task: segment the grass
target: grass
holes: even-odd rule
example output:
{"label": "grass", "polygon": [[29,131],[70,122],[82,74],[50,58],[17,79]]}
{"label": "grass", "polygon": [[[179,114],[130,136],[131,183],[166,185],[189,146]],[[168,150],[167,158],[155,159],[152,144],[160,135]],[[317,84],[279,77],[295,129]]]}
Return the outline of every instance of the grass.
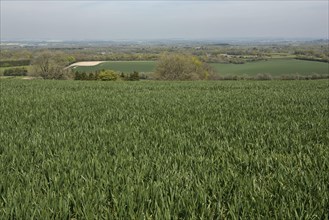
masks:
{"label": "grass", "polygon": [[[327,75],[329,72],[329,68],[328,63],[309,61],[290,59],[271,59],[273,60],[255,62],[243,64],[218,64],[220,63],[211,64],[218,73],[222,76],[227,76],[231,75],[240,76],[254,76],[258,74],[262,74],[266,73],[270,74],[275,77],[277,76],[292,75],[311,75],[315,73],[321,75]],[[132,72],[135,70],[141,72],[152,72],[155,70],[156,62],[152,61],[110,61],[91,67],[78,67],[74,70],[80,71],[84,71],[88,72],[93,71],[104,69],[110,69],[121,72]]]}
{"label": "grass", "polygon": [[328,80],[300,81],[176,82],[106,82],[1,80],[0,149],[0,219],[196,219],[329,219],[329,190]]}

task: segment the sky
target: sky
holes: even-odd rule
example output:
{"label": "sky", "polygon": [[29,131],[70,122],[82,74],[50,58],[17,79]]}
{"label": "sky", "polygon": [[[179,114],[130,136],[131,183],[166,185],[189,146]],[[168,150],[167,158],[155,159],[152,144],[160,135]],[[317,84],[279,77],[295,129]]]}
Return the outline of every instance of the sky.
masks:
{"label": "sky", "polygon": [[129,1],[123,0],[119,1],[64,1],[44,0],[34,1],[0,0],[1,4],[1,40],[136,40],[159,39],[216,39],[239,38],[328,38],[328,14],[329,6],[328,0],[306,0],[300,1],[296,0],[290,1],[281,0],[271,1],[252,1],[248,0],[236,1],[223,0],[201,1],[151,1]]}

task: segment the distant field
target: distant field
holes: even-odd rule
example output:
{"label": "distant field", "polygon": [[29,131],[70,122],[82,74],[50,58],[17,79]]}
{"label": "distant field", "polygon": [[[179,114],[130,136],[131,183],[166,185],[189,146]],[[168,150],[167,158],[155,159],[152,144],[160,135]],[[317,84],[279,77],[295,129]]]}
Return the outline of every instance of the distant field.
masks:
{"label": "distant field", "polygon": [[274,59],[276,60],[262,61],[243,64],[212,64],[216,71],[222,75],[256,75],[260,73],[268,73],[274,76],[279,76],[292,74],[309,75],[314,73],[321,74],[328,74],[328,70],[329,64],[327,63],[300,60],[290,59]]}
{"label": "distant field", "polygon": [[[256,75],[260,73],[267,73],[273,76],[292,75],[290,74],[310,75],[316,73],[321,75],[328,74],[329,70],[329,63],[309,61],[290,59],[272,59],[274,60],[256,62],[243,64],[228,64],[214,63],[210,64],[219,74],[223,76],[234,75],[241,76],[243,75],[252,76]],[[109,61],[93,66],[80,66],[73,69],[80,72],[91,72],[104,69],[109,69],[114,70],[120,72],[129,73],[135,71],[147,73],[154,72],[156,67],[156,61]],[[0,75],[3,75],[4,69],[12,68],[16,67],[0,67]],[[20,67],[24,67],[30,70],[32,66],[18,66]]]}
{"label": "distant field", "polygon": [[[223,64],[217,63],[209,64],[220,74],[224,76],[229,75],[247,75],[251,76],[256,75],[260,73],[268,73],[274,76],[288,75],[291,74],[309,75],[314,73],[321,74],[328,74],[328,63],[324,63],[311,61],[307,61],[291,59],[272,59],[274,60],[256,62],[243,64]],[[143,72],[154,72],[156,65],[156,61],[108,61],[95,66],[85,67],[76,67],[75,70],[88,72],[105,69],[111,69],[116,71],[125,72],[130,72],[134,71]]]}

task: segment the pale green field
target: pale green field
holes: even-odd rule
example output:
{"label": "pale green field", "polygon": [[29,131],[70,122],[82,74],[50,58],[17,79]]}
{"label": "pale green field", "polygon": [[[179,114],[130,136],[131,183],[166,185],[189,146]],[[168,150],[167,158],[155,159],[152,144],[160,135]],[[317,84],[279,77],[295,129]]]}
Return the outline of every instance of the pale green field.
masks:
{"label": "pale green field", "polygon": [[219,74],[224,75],[239,75],[237,76],[246,75],[253,76],[262,73],[267,73],[273,76],[292,75],[296,74],[303,75],[319,74],[322,75],[329,74],[329,64],[322,62],[309,61],[290,59],[272,59],[274,60],[254,62],[243,64],[211,64]]}
{"label": "pale green field", "polygon": [[[267,73],[273,76],[292,75],[308,75],[315,74],[323,75],[328,74],[329,70],[328,71],[329,64],[321,62],[307,61],[291,59],[271,59],[273,60],[255,62],[243,64],[224,64],[214,63],[210,64],[220,75],[225,76],[231,75],[244,76],[242,75],[253,76],[259,74]],[[156,67],[156,61],[110,61],[91,67],[78,67],[74,69],[81,72],[88,72],[105,69],[110,69],[121,72],[131,72],[135,71],[142,72],[154,72]]]}

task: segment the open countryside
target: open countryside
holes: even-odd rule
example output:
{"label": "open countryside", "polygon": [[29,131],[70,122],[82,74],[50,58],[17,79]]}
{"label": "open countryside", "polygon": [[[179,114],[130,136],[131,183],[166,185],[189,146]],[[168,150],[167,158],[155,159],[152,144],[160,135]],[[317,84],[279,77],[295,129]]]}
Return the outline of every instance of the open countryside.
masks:
{"label": "open countryside", "polygon": [[0,64],[0,220],[33,219],[49,220],[56,219],[79,220],[90,219],[137,220],[268,220],[329,220],[329,214],[329,38],[328,1],[246,1],[242,0],[228,1],[100,1],[6,1],[1,1]]}
{"label": "open countryside", "polygon": [[[310,75],[314,74],[325,75],[329,75],[329,67],[328,63],[313,61],[290,59],[270,59],[272,60],[252,62],[241,64],[232,64],[214,63],[210,63],[218,75],[223,76],[253,76],[265,73],[275,76],[302,75]],[[129,73],[135,71],[142,73],[153,73],[156,68],[156,61],[93,61],[88,62],[80,62],[69,65],[73,71],[86,72],[86,73],[104,70],[113,70],[119,72]],[[0,75],[2,75],[6,69],[15,68],[15,67],[0,67]],[[32,72],[31,66],[15,66],[25,68]]]}
{"label": "open countryside", "polygon": [[[292,75],[309,75],[313,74],[328,75],[329,73],[328,67],[329,69],[328,63],[321,62],[300,60],[290,59],[271,59],[273,60],[264,61],[252,62],[244,64],[232,64],[212,63],[210,64],[216,71],[219,75],[226,76],[241,76],[246,75],[253,76],[258,74],[267,73],[273,76]],[[135,71],[147,73],[154,72],[156,65],[156,61],[106,61],[97,65],[89,66],[78,66],[74,68],[74,71],[85,72],[91,72],[109,69],[121,72],[127,73]]]}
{"label": "open countryside", "polygon": [[[172,53],[158,53],[165,47],[168,51],[172,46],[159,44],[149,47],[137,56],[135,50],[139,51],[140,44],[125,46],[99,46],[81,48],[75,43],[50,45],[48,49],[24,47],[20,49],[7,44],[1,52],[1,75],[0,154],[0,219],[28,219],[32,216],[39,219],[275,219],[329,219],[327,209],[329,202],[328,185],[329,181],[328,126],[328,52],[325,41],[318,43],[306,41],[296,46],[292,43],[280,45],[269,50],[267,45],[247,46],[234,45],[230,46],[214,45],[196,50],[198,43],[190,42],[188,47],[178,44]],[[118,52],[99,53],[100,49]],[[237,54],[233,56],[221,55],[228,53]],[[142,60],[153,57],[152,62]]]}

